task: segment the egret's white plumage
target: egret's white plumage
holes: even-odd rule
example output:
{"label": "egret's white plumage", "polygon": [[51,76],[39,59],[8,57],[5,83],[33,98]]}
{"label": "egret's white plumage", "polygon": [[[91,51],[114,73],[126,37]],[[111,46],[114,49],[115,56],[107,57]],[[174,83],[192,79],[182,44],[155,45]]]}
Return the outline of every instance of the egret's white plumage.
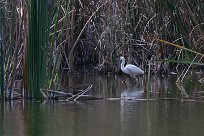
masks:
{"label": "egret's white plumage", "polygon": [[134,76],[139,75],[143,75],[144,73],[145,72],[138,67],[134,65],[130,64],[127,64],[125,67],[125,59],[122,55],[120,58],[121,62],[122,60],[121,65],[121,69],[124,73],[128,74],[133,77]]}

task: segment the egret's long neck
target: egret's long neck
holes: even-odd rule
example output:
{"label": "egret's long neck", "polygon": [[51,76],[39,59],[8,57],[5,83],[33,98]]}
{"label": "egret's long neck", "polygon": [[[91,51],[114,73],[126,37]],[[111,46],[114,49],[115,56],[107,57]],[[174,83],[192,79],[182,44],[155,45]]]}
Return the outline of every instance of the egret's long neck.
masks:
{"label": "egret's long neck", "polygon": [[124,64],[125,66],[125,60],[122,60],[121,65],[121,70],[124,71],[124,66],[125,68]]}

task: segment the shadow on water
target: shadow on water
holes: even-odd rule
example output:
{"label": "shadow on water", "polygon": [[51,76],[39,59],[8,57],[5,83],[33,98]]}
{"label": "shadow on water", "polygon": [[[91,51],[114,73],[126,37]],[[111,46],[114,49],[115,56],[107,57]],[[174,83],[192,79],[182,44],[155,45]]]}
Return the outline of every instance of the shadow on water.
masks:
{"label": "shadow on water", "polygon": [[66,77],[63,83],[66,86],[70,86],[78,84],[94,84],[94,88],[91,93],[96,96],[106,98],[102,100],[86,101],[70,102],[48,101],[47,102],[31,101],[22,100],[0,103],[0,136],[34,136],[38,135],[47,136],[54,136],[58,135],[63,136],[116,136],[133,136],[137,135],[142,136],[170,136],[174,135],[185,136],[200,136],[204,134],[204,130],[202,127],[204,123],[204,104],[202,100],[203,85],[197,81],[199,77],[194,74],[189,74],[186,81],[182,84],[176,84],[175,82],[177,78],[176,76],[163,77],[157,78],[155,77],[151,79],[150,96],[150,100],[146,99],[145,85],[142,78],[135,80],[130,79],[124,76],[110,75],[81,75],[78,74]]}

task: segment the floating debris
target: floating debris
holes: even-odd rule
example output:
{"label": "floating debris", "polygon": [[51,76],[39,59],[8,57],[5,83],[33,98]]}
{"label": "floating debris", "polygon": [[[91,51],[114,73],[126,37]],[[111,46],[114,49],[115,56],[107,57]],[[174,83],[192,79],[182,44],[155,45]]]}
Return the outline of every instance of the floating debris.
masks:
{"label": "floating debris", "polygon": [[61,101],[73,101],[82,100],[86,100],[101,99],[101,98],[94,97],[93,95],[87,93],[92,89],[93,85],[93,84],[90,85],[76,85],[68,88],[55,90],[47,90],[45,89],[41,90],[41,92],[44,97],[44,98],[49,99],[53,99]]}

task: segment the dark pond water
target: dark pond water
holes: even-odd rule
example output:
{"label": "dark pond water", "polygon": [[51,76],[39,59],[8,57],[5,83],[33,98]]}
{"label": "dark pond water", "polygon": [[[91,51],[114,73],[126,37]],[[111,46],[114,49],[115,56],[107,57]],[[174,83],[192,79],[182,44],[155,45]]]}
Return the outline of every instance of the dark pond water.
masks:
{"label": "dark pond water", "polygon": [[67,77],[63,84],[67,86],[84,83],[89,84],[94,84],[93,90],[90,91],[94,96],[106,98],[102,100],[90,100],[74,102],[44,101],[45,102],[20,100],[0,104],[0,136],[137,136],[200,136],[204,135],[204,131],[203,127],[204,121],[204,108],[203,93],[204,85],[198,82],[199,76],[193,73],[188,75],[188,76],[182,85],[176,85],[175,82],[177,78],[176,76],[163,77],[151,79],[151,84],[149,87],[150,93],[148,94],[144,91],[146,84],[141,77],[136,81],[131,80],[127,77],[110,75],[111,76],[85,75],[74,75]]}

